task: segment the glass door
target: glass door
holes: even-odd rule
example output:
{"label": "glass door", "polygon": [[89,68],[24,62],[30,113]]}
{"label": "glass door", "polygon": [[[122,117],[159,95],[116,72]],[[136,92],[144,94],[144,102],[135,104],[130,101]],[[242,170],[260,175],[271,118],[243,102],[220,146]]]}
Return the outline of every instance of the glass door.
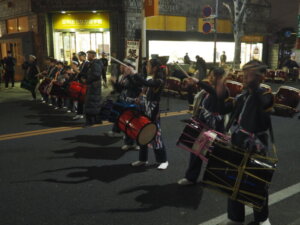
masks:
{"label": "glass door", "polygon": [[63,41],[63,45],[64,61],[67,61],[69,64],[72,60],[72,53],[76,53],[76,40],[75,33],[63,33],[62,35]]}
{"label": "glass door", "polygon": [[91,49],[96,51],[98,58],[104,50],[104,45],[103,41],[104,43],[103,33],[97,32],[93,33],[92,31],[90,34]]}

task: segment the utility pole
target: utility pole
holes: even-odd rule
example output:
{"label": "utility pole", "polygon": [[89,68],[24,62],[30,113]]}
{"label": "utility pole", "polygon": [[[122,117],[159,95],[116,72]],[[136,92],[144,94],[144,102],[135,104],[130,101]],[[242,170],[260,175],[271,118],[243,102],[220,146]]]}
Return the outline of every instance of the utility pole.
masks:
{"label": "utility pole", "polygon": [[145,0],[142,0],[141,15],[141,41],[142,53],[142,57],[147,57],[146,50],[147,52],[147,44],[146,29],[146,25],[145,8]]}
{"label": "utility pole", "polygon": [[216,0],[215,12],[214,21],[214,56],[213,60],[214,66],[216,66],[217,50],[217,24],[218,14],[219,0]]}

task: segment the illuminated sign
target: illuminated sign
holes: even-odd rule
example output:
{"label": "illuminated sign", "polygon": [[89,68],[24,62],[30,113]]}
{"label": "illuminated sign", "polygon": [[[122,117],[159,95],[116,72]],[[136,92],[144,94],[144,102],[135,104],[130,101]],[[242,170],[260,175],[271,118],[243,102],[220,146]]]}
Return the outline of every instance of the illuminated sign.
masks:
{"label": "illuminated sign", "polygon": [[72,14],[58,14],[53,16],[53,27],[55,30],[76,29],[110,29],[109,16],[107,13],[100,13],[96,14],[92,13],[76,13]]}

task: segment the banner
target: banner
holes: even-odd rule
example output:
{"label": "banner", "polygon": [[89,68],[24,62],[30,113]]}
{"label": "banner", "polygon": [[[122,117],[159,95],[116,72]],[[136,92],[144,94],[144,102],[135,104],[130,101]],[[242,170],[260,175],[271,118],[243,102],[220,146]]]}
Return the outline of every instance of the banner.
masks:
{"label": "banner", "polygon": [[145,0],[145,17],[149,17],[159,15],[159,0]]}
{"label": "banner", "polygon": [[138,71],[139,67],[140,50],[140,41],[127,41],[126,50],[126,58],[128,58],[135,59],[136,67],[136,71]]}

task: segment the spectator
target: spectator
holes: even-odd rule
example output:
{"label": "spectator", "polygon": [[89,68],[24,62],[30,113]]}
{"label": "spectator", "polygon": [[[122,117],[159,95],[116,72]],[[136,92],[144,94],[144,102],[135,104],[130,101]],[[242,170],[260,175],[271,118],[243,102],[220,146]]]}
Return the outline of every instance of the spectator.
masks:
{"label": "spectator", "polygon": [[220,65],[223,66],[226,64],[227,58],[226,53],[224,50],[222,54],[220,57]]}
{"label": "spectator", "polygon": [[102,73],[103,85],[106,89],[107,87],[107,80],[106,76],[108,65],[108,58],[107,60],[106,55],[104,51],[102,54],[102,58],[99,60],[102,62],[103,66]]}
{"label": "spectator", "polygon": [[73,53],[72,56],[72,61],[76,61],[79,65],[79,60],[76,54],[77,53]]}
{"label": "spectator", "polygon": [[190,58],[187,52],[186,55],[184,57],[184,64],[190,64],[191,62]]}
{"label": "spectator", "polygon": [[35,101],[36,99],[36,92],[35,90],[38,83],[38,79],[37,75],[38,75],[40,71],[38,66],[37,65],[37,61],[35,56],[33,55],[29,55],[28,61],[23,63],[22,67],[25,71],[25,79],[23,80],[29,84],[26,89],[27,89],[31,92],[32,96],[32,100]]}
{"label": "spectator", "polygon": [[11,51],[8,51],[7,53],[7,57],[5,57],[3,61],[5,73],[4,75],[5,83],[5,88],[7,89],[9,85],[10,80],[12,84],[12,89],[14,87],[14,83],[15,69],[16,60],[12,55]]}
{"label": "spectator", "polygon": [[207,67],[206,63],[204,59],[198,55],[196,57],[196,69],[198,72],[196,76],[197,76],[196,78],[200,79],[198,80],[203,80],[206,76],[207,71]]}

